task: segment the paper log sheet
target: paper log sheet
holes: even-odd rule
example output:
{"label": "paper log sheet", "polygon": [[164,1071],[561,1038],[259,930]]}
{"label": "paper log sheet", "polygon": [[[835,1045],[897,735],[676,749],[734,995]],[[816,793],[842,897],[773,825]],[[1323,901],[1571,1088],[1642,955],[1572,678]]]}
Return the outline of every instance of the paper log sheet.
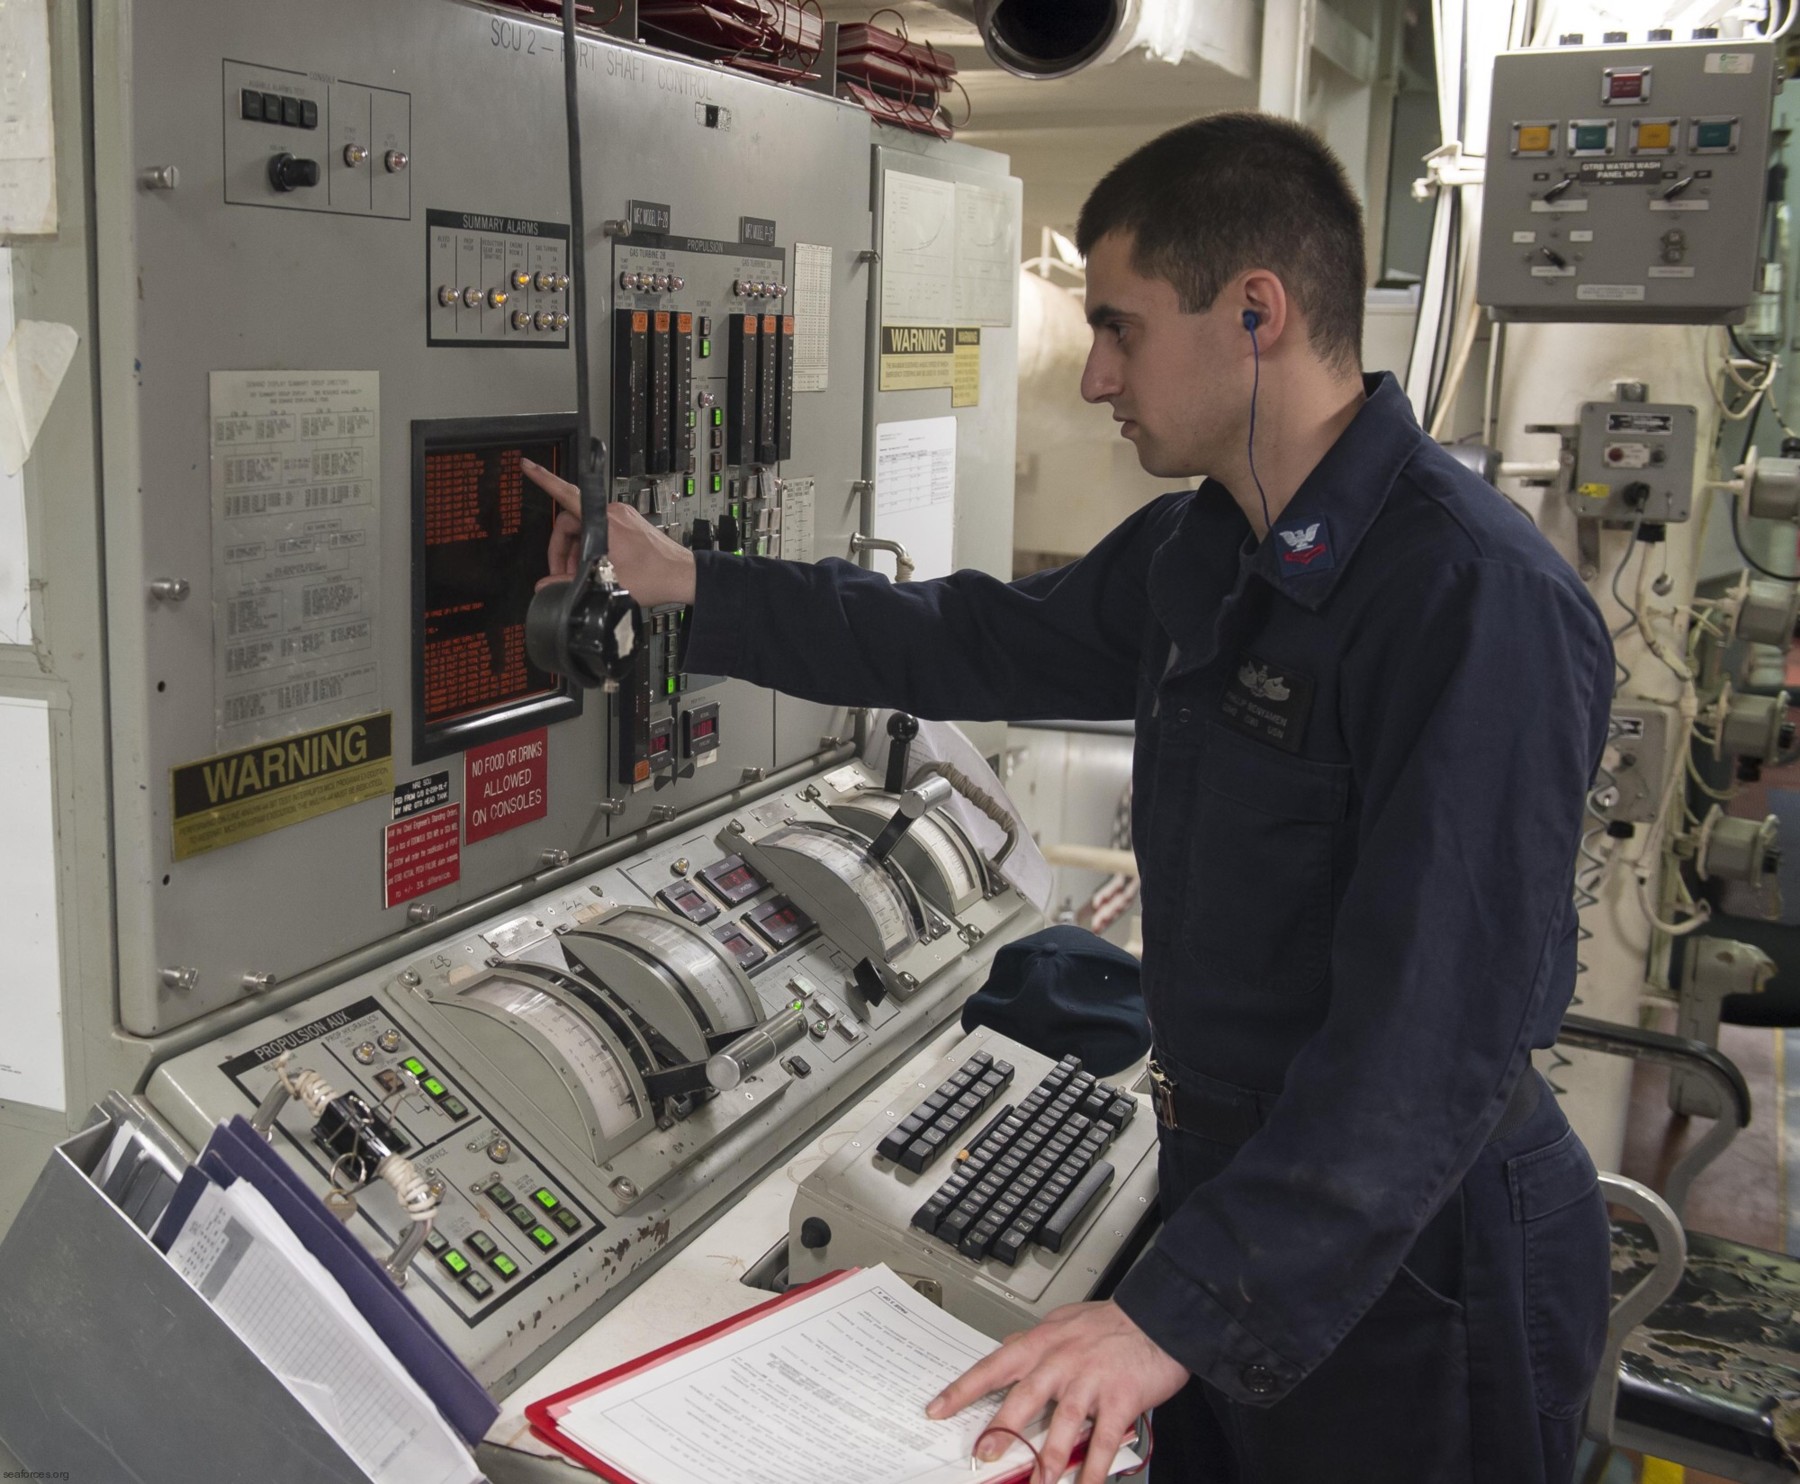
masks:
{"label": "paper log sheet", "polygon": [[624,1378],[578,1401],[560,1419],[561,1430],[641,1484],[726,1478],[740,1484],[959,1484],[1015,1475],[1031,1461],[1017,1442],[1003,1459],[971,1472],[973,1446],[1000,1404],[998,1392],[945,1421],[928,1421],[923,1408],[946,1386],[998,1344],[925,1300],[884,1266],[861,1271],[675,1357]]}

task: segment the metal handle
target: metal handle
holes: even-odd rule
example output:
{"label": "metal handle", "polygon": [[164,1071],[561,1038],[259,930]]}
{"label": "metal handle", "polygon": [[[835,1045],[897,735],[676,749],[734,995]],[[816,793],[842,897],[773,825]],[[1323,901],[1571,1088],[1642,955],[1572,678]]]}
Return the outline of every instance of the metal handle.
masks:
{"label": "metal handle", "polygon": [[896,812],[871,844],[870,853],[877,860],[885,859],[916,819],[949,801],[954,795],[953,787],[946,778],[935,774],[924,779],[901,795]]}
{"label": "metal handle", "polygon": [[852,553],[857,555],[871,551],[884,551],[893,554],[896,560],[895,582],[906,582],[912,579],[916,564],[903,544],[893,539],[874,537],[858,532],[851,535],[850,544]]}
{"label": "metal handle", "polygon": [[803,994],[793,1003],[749,1030],[707,1060],[706,1079],[715,1090],[732,1091],[749,1075],[776,1058],[781,1052],[805,1038],[812,1012],[809,996]]}

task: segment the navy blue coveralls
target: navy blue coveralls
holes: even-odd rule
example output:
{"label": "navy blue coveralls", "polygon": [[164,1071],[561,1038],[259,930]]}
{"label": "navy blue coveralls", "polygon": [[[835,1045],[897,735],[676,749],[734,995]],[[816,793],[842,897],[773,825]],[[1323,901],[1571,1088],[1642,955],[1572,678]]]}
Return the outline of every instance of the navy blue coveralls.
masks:
{"label": "navy blue coveralls", "polygon": [[974,571],[904,586],[836,560],[810,565],[700,552],[688,664],[826,703],[902,707],[934,719],[1135,718],[1134,841],[1143,879],[1143,981],[1159,1058],[1194,1113],[1195,1131],[1164,1128],[1159,1159],[1165,1227],[1114,1297],[1195,1379],[1156,1413],[1156,1481],[1565,1484],[1608,1310],[1608,1228],[1590,1159],[1528,1065],[1529,1049],[1552,1044],[1576,976],[1572,878],[1585,796],[1604,744],[1614,669],[1604,622],[1567,564],[1515,509],[1422,434],[1392,377],[1367,377],[1368,400],[1259,545],[1227,490],[1213,483],[1153,500],[1074,564],[1008,584]]}

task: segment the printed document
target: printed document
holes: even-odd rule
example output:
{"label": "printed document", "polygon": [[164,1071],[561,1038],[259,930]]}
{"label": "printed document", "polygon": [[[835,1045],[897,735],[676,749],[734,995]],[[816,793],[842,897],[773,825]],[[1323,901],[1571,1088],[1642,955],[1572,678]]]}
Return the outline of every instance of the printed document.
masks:
{"label": "printed document", "polygon": [[[928,1420],[923,1409],[949,1383],[997,1346],[995,1342],[925,1300],[884,1265],[842,1278],[766,1315],[600,1388],[574,1404],[560,1420],[561,1430],[582,1447],[641,1484],[690,1484],[694,1479],[731,1480],[736,1484],[971,1484],[1017,1476],[1031,1463],[1030,1453],[1016,1441],[1000,1461],[971,1470],[973,1447],[1001,1403],[997,1392],[946,1421]],[[1030,1433],[1035,1445],[1045,1431],[1041,1420]],[[1136,1460],[1122,1449],[1120,1467]]]}

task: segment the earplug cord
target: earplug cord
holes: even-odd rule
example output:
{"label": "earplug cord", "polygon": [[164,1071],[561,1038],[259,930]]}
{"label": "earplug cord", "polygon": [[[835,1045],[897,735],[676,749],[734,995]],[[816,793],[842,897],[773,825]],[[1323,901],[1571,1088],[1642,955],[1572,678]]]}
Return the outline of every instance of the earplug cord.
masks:
{"label": "earplug cord", "polygon": [[1254,311],[1246,310],[1243,315],[1243,322],[1250,335],[1253,352],[1253,387],[1250,407],[1248,445],[1247,449],[1250,472],[1257,488],[1265,522],[1264,540],[1269,536],[1272,526],[1266,495],[1256,469],[1254,452],[1258,395],[1260,384],[1260,350],[1256,332],[1257,318]]}

